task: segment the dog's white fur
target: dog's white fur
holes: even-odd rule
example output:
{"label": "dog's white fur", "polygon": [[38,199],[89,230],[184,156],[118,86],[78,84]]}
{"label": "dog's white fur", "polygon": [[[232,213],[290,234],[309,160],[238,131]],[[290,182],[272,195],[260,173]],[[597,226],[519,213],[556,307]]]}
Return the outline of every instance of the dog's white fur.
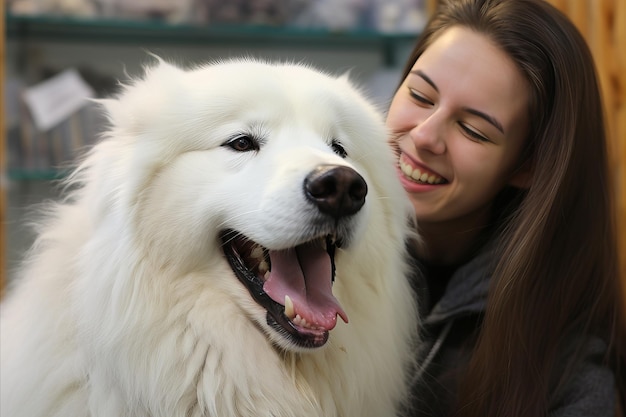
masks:
{"label": "dog's white fur", "polygon": [[[69,179],[70,197],[52,207],[15,287],[1,306],[1,416],[6,417],[59,417],[322,416],[371,417],[391,416],[406,393],[405,376],[415,349],[416,309],[409,283],[404,244],[409,232],[407,221],[411,208],[394,174],[393,162],[381,116],[346,79],[324,74],[301,65],[235,60],[185,70],[160,61],[124,89],[118,97],[102,101],[111,121],[110,130]],[[296,348],[266,324],[265,311],[252,298],[225,261],[217,233],[224,228],[236,229],[267,247],[285,248],[306,240],[310,224],[318,215],[303,198],[302,180],[319,163],[353,167],[366,181],[369,189],[364,207],[350,219],[350,240],[336,255],[337,277],[332,291],[349,317],[349,323],[338,322],[325,346],[315,349]],[[242,132],[262,138],[259,151],[237,153],[223,143]],[[348,153],[344,159],[332,151],[331,139],[338,140]]]}

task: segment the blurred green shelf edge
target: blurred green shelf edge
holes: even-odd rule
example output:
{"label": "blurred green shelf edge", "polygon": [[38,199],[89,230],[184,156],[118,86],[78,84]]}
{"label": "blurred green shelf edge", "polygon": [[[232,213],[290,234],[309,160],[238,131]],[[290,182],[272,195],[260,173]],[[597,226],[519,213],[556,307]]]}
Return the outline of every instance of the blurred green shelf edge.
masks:
{"label": "blurred green shelf edge", "polygon": [[47,170],[39,170],[17,169],[11,169],[6,171],[6,175],[9,180],[18,181],[42,181],[59,180],[63,179],[67,177],[70,171],[49,169]]}
{"label": "blurred green shelf edge", "polygon": [[47,16],[27,16],[6,14],[6,34],[7,40],[25,41],[34,39],[48,41],[118,43],[204,44],[212,43],[227,44],[242,44],[280,47],[293,46],[304,46],[328,49],[349,47],[367,49],[380,48],[386,65],[393,65],[395,61],[395,50],[397,46],[411,44],[417,39],[417,33],[383,33],[368,29],[344,31],[333,31],[321,28],[303,28],[283,26],[228,25],[222,24],[170,24],[159,21],[143,21],[108,19],[93,19]]}

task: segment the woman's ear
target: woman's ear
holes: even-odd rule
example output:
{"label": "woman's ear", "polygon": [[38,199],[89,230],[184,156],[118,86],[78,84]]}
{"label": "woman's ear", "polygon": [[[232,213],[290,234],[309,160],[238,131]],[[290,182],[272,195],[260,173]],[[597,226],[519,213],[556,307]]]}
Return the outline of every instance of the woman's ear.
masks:
{"label": "woman's ear", "polygon": [[534,172],[533,165],[530,159],[525,162],[515,171],[513,173],[508,183],[510,186],[521,189],[528,189],[530,186]]}

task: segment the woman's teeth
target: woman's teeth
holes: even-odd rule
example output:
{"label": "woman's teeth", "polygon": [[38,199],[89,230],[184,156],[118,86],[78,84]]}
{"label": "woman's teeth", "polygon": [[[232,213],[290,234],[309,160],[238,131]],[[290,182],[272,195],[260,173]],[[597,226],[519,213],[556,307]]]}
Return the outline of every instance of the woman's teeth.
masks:
{"label": "woman's teeth", "polygon": [[410,165],[405,163],[401,159],[399,162],[400,168],[405,175],[415,181],[423,183],[434,184],[440,184],[445,182],[446,180],[442,177],[421,170],[417,168],[413,169]]}

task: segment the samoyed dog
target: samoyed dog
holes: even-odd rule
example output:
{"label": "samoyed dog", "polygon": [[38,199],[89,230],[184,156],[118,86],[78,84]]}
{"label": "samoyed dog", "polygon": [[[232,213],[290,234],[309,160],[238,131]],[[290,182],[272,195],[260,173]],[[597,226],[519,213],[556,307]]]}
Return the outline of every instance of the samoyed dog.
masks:
{"label": "samoyed dog", "polygon": [[6,417],[219,417],[392,416],[407,394],[406,381],[416,346],[417,308],[410,286],[405,241],[410,237],[411,207],[395,175],[392,155],[381,115],[345,76],[334,76],[303,65],[240,59],[184,69],[157,59],[140,78],[123,87],[116,98],[101,100],[111,127],[68,178],[65,199],[49,207],[19,277],[1,306],[1,416]]}

